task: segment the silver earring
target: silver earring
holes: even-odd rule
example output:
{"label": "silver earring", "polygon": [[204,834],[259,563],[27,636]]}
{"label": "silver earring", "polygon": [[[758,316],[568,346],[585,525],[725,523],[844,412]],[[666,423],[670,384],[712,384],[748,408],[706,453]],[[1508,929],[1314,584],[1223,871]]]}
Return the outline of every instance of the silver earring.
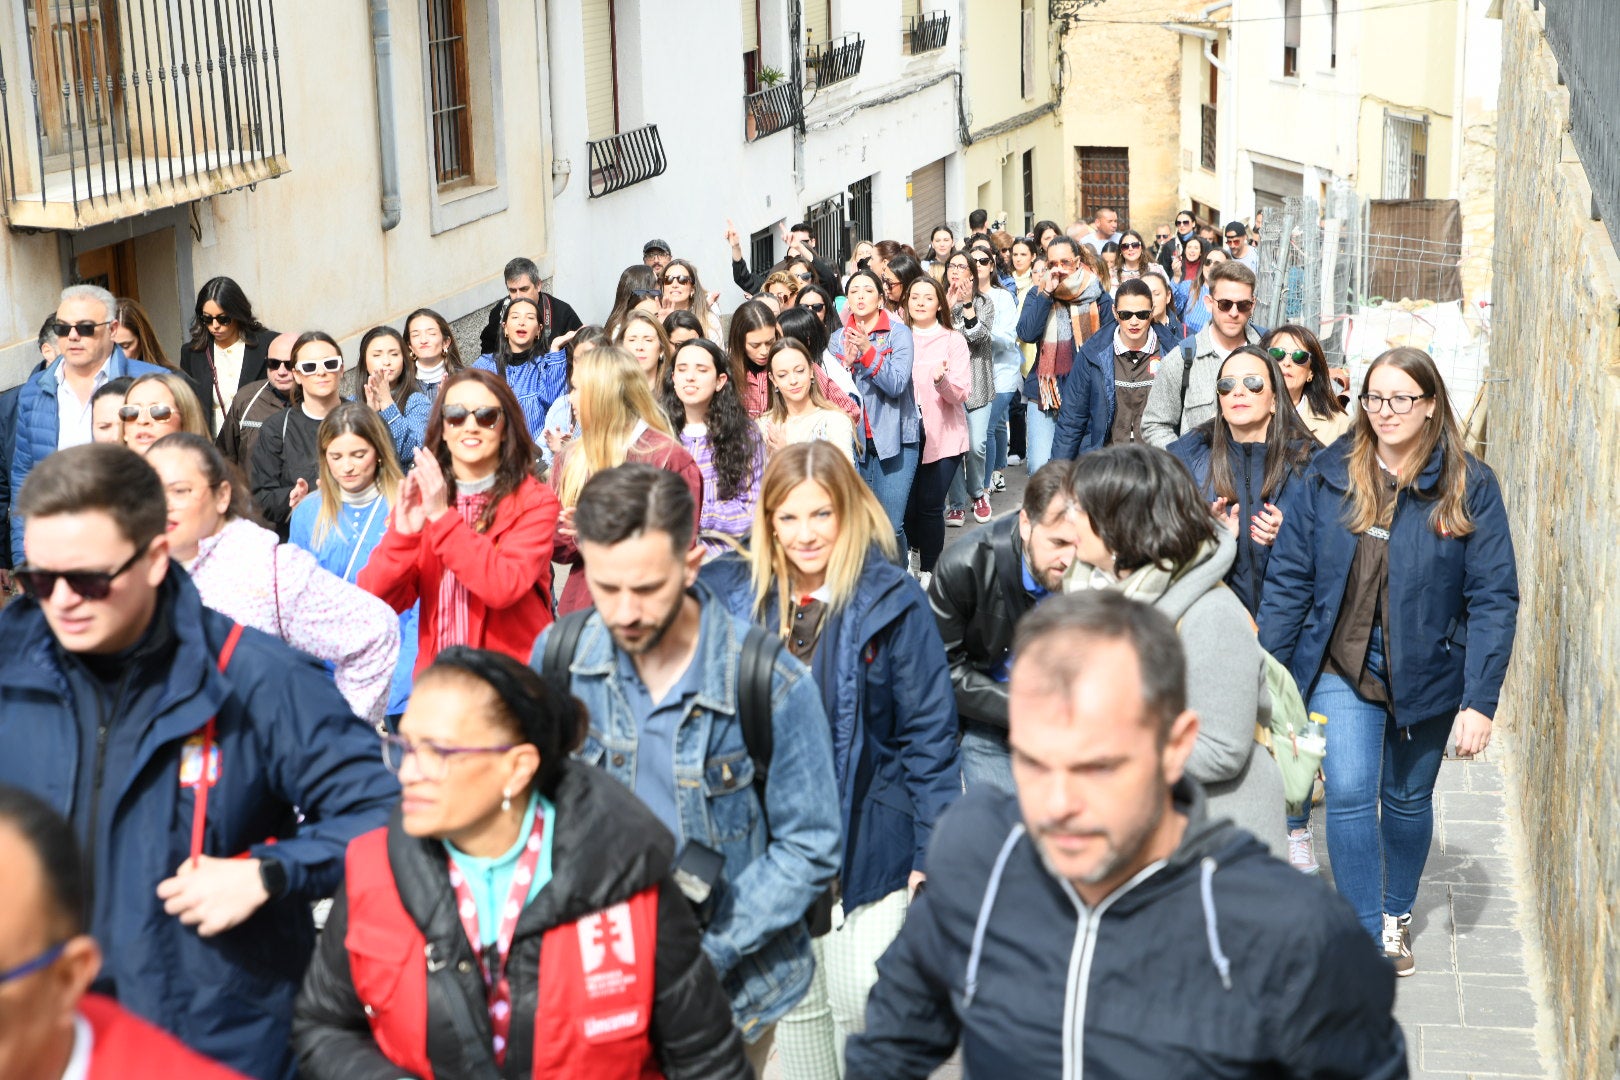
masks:
{"label": "silver earring", "polygon": [[511,807],[510,793],[503,790],[503,798],[501,806],[502,812],[508,812]]}

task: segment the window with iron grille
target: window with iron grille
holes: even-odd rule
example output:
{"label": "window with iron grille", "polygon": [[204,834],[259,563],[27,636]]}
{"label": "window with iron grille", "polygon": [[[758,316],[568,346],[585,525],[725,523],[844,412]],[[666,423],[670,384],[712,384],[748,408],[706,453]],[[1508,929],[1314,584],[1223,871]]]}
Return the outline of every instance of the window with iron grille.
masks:
{"label": "window with iron grille", "polygon": [[1284,77],[1298,77],[1298,55],[1300,44],[1300,0],[1283,0],[1283,20],[1284,42],[1283,71]]}
{"label": "window with iron grille", "polygon": [[1384,199],[1423,199],[1426,193],[1426,158],[1428,123],[1426,118],[1401,117],[1385,112],[1385,151],[1383,193]]}
{"label": "window with iron grille", "polygon": [[764,275],[775,262],[775,238],[772,230],[768,228],[752,234],[750,240],[750,268],[755,275]]}
{"label": "window with iron grille", "polygon": [[875,236],[873,213],[872,176],[853,182],[848,189],[848,218],[855,240],[872,240]]}
{"label": "window with iron grille", "polygon": [[843,259],[844,203],[842,195],[836,195],[806,208],[804,221],[810,225],[817,252],[823,261],[835,264]]}
{"label": "window with iron grille", "polygon": [[1080,194],[1080,220],[1091,221],[1099,209],[1112,208],[1117,212],[1120,230],[1130,228],[1129,200],[1130,182],[1129,149],[1122,147],[1076,147],[1077,188]]}
{"label": "window with iron grille", "polygon": [[428,49],[431,101],[430,120],[432,128],[437,183],[442,187],[469,181],[473,174],[472,147],[466,48],[466,19],[463,0],[427,0]]}

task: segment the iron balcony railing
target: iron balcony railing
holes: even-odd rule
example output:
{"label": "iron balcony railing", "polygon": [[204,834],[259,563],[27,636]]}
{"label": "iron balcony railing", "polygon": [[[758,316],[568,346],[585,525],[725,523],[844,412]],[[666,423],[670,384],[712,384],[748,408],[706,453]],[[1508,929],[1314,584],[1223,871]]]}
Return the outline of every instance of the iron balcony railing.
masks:
{"label": "iron balcony railing", "polygon": [[662,174],[666,170],[667,164],[658,129],[654,123],[587,144],[590,169],[588,188],[590,198],[599,198]]}
{"label": "iron balcony railing", "polygon": [[1212,104],[1202,104],[1201,109],[1201,145],[1200,162],[1203,169],[1215,172],[1217,165],[1217,107]]}
{"label": "iron balcony railing", "polygon": [[849,34],[827,43],[813,44],[807,47],[805,59],[806,68],[816,87],[824,87],[856,76],[860,73],[864,51],[864,40],[857,34]]}
{"label": "iron balcony railing", "polygon": [[936,10],[909,17],[903,35],[903,43],[908,54],[914,55],[943,48],[949,36],[950,16],[944,10]]}
{"label": "iron balcony railing", "polygon": [[1614,44],[1620,40],[1620,5],[1611,0],[1540,0],[1546,11],[1545,31],[1558,63],[1560,81],[1569,87],[1571,135],[1593,190],[1593,215],[1605,221],[1612,241],[1620,247],[1620,137],[1616,133],[1615,117],[1620,114],[1620,66],[1614,62]]}
{"label": "iron balcony railing", "polygon": [[0,45],[0,190],[10,225],[20,228],[79,230],[235,190],[280,175],[288,170],[278,31],[273,0],[233,0],[228,4],[181,0],[51,0],[23,5],[27,40],[16,42],[12,70],[5,68],[5,48]]}
{"label": "iron balcony railing", "polygon": [[795,125],[802,102],[802,93],[799,85],[792,81],[784,81],[753,94],[745,95],[745,133],[747,141],[755,141]]}

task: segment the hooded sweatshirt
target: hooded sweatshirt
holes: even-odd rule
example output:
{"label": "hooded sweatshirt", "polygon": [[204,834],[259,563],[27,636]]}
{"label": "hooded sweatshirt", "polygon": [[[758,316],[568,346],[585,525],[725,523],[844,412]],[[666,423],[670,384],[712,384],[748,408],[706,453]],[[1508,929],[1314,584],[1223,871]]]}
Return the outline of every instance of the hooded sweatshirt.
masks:
{"label": "hooded sweatshirt", "polygon": [[879,979],[868,1001],[866,1031],[848,1042],[846,1080],[924,1078],[960,1044],[965,1075],[1076,1080],[1206,1080],[1283,1077],[1386,1079],[1407,1077],[1404,1037],[1392,1014],[1395,977],[1348,907],[1327,885],[1269,857],[1254,839],[1225,821],[1210,820],[1199,785],[1184,779],[1173,788],[1174,811],[1188,818],[1182,841],[1167,859],[1151,864],[1093,908],[1067,882],[1051,873],[1025,827],[1015,797],[987,788],[971,789],[941,821],[929,849],[927,899],[913,906],[895,943],[878,963]]}

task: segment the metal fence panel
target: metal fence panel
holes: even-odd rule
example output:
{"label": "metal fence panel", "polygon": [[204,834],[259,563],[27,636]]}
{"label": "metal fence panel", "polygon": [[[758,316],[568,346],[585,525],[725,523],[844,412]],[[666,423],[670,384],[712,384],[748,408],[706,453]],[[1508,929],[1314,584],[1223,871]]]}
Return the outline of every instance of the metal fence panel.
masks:
{"label": "metal fence panel", "polygon": [[1620,43],[1620,4],[1613,0],[1544,0],[1547,37],[1558,62],[1560,76],[1570,92],[1571,135],[1585,167],[1594,195],[1594,213],[1605,221],[1612,240],[1620,247],[1620,123],[1620,65],[1615,62],[1616,45]]}

